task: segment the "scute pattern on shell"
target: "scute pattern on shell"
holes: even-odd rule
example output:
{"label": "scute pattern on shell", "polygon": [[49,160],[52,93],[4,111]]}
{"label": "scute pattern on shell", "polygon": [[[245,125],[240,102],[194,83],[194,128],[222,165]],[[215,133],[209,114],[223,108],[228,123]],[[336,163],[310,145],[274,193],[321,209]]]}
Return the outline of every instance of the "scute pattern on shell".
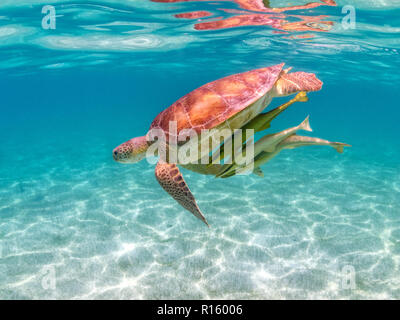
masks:
{"label": "scute pattern on shell", "polygon": [[182,129],[194,129],[198,133],[203,129],[210,129],[214,128],[250,105],[266,94],[274,85],[282,71],[283,63],[271,67],[263,68],[229,76],[206,84],[184,96],[162,112],[156,117],[151,125],[150,129],[161,128],[166,134],[168,139],[170,121],[176,121],[178,134]]}

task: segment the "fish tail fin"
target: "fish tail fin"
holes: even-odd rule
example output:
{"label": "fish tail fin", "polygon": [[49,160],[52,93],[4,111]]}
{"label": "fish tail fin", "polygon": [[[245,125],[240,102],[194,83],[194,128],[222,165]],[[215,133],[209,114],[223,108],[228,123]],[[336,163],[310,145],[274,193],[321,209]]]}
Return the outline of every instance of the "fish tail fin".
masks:
{"label": "fish tail fin", "polygon": [[307,117],[299,126],[299,130],[303,130],[307,131],[312,132],[312,128],[310,126],[309,120],[309,116],[307,116]]}

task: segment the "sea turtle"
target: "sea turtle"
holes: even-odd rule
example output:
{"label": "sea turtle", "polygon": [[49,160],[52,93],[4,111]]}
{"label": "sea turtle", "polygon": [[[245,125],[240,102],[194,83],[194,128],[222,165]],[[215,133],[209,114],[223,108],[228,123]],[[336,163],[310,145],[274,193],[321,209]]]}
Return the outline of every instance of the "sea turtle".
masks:
{"label": "sea turtle", "polygon": [[[290,73],[290,68],[283,70],[284,62],[270,67],[266,67],[228,76],[204,85],[182,97],[162,112],[154,119],[146,136],[136,137],[122,144],[113,150],[113,156],[116,161],[124,163],[135,163],[145,158],[147,149],[155,142],[149,140],[149,133],[153,130],[162,130],[165,134],[167,141],[173,136],[186,129],[191,129],[200,134],[203,129],[229,129],[233,130],[242,128],[251,123],[257,132],[268,127],[271,120],[289,105],[296,101],[307,101],[303,96],[299,96],[287,103],[265,114],[260,114],[271,101],[273,97],[281,97],[300,92],[316,91],[321,89],[322,83],[313,73],[299,72]],[[182,206],[208,225],[206,220],[198,206],[181,173],[176,163],[170,163],[169,159],[159,159],[155,169],[155,175],[162,188],[168,193]],[[203,173],[215,169],[200,164],[196,165],[188,164],[189,169]],[[173,133],[169,131],[171,122],[175,122],[177,131]],[[168,144],[166,148],[172,148]]]}

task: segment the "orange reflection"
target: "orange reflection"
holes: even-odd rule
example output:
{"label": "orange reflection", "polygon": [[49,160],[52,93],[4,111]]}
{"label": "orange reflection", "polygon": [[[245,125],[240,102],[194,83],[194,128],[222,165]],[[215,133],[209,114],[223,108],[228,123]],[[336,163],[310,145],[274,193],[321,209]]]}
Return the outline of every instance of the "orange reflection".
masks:
{"label": "orange reflection", "polygon": [[[199,22],[193,27],[197,30],[214,30],[246,26],[256,26],[267,25],[280,31],[275,31],[275,33],[287,33],[293,31],[302,31],[325,32],[330,30],[333,25],[333,21],[323,21],[329,16],[311,16],[283,14],[284,12],[292,10],[299,10],[310,9],[322,6],[336,6],[335,0],[322,0],[318,2],[312,2],[302,5],[298,5],[276,8],[271,8],[268,0],[225,0],[232,1],[238,4],[243,9],[261,13],[252,13],[243,10],[227,9],[218,9],[230,13],[235,14],[235,16],[223,19],[219,17],[212,21]],[[186,13],[177,14],[174,16],[178,18],[197,19],[213,15],[207,11],[195,11]],[[200,0],[150,0],[156,2],[170,3],[198,1]],[[305,34],[303,35],[297,35],[296,38],[312,38],[313,34]],[[300,20],[293,22],[286,20],[288,17]]]}
{"label": "orange reflection", "polygon": [[206,22],[195,24],[195,30],[216,30],[226,28],[230,28],[242,26],[247,26],[268,25],[275,28],[280,28],[281,24],[281,20],[271,18],[271,15],[259,14],[250,14],[246,15],[239,15],[231,17],[221,20]]}
{"label": "orange reflection", "polygon": [[319,6],[323,6],[325,5],[332,6],[336,6],[335,1],[331,0],[321,0],[321,2],[311,2],[304,5],[292,6],[285,7],[279,8],[271,8],[268,0],[233,0],[243,8],[248,10],[268,12],[283,12],[291,10],[298,10],[315,8]]}
{"label": "orange reflection", "polygon": [[184,13],[174,15],[175,17],[180,18],[192,19],[196,19],[209,16],[213,15],[210,12],[206,11],[196,11],[192,12]]}

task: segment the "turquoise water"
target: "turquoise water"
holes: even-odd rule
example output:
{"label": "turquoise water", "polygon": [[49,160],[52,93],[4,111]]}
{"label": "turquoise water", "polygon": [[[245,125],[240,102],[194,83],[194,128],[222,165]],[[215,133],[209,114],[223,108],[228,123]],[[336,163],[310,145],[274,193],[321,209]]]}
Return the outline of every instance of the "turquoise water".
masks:
{"label": "turquoise water", "polygon": [[[0,6],[0,299],[98,299],[102,298],[123,299],[233,299],[343,299],[400,298],[400,158],[398,93],[400,60],[400,1],[353,1],[356,12],[356,29],[344,29],[342,8],[347,2],[337,0],[337,6],[321,6],[273,13],[247,9],[232,1],[215,1],[160,3],[145,0],[129,1],[45,1],[2,0]],[[324,83],[323,90],[309,94],[310,102],[293,106],[272,124],[271,130],[275,131],[296,125],[309,114],[314,136],[353,145],[340,155],[330,148],[316,147],[284,151],[262,168],[266,177],[242,176],[223,181],[181,169],[211,227],[207,228],[165,193],[154,178],[154,167],[145,161],[132,165],[122,165],[113,161],[111,154],[113,148],[132,137],[144,135],[154,117],[180,97],[203,84],[227,75],[281,63],[300,71],[314,72]],[[263,14],[273,20],[273,24],[233,26],[200,31],[205,22],[227,20],[235,15]],[[42,30],[42,6],[53,3],[57,14],[56,30]],[[176,18],[175,14],[207,10],[210,16],[194,19]],[[354,270],[354,286],[343,286],[343,270]],[[271,7],[303,5],[308,1],[271,1]],[[304,21],[305,30],[286,30],[284,19],[287,23]],[[270,106],[276,106],[288,99],[275,99]],[[315,25],[326,30],[314,31]]]}

